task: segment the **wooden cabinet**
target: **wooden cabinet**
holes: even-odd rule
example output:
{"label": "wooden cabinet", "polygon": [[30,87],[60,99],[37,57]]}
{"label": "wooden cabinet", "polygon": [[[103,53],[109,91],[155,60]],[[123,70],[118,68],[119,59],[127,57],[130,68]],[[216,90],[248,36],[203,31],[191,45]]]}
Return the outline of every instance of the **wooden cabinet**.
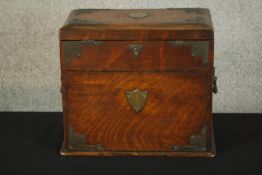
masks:
{"label": "wooden cabinet", "polygon": [[212,143],[212,93],[214,79],[213,56],[214,52],[213,29],[209,11],[205,9],[172,9],[108,10],[80,9],[72,11],[66,23],[60,30],[61,71],[64,121],[64,141],[61,151],[61,155],[99,155],[112,156],[116,155],[157,156],[202,156],[213,157],[215,153]]}

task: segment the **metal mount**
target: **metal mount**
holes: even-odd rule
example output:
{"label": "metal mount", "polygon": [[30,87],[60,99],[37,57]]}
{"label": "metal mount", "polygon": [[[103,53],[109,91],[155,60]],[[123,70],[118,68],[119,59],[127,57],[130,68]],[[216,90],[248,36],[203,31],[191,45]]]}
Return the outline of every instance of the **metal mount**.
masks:
{"label": "metal mount", "polygon": [[209,41],[189,41],[177,40],[175,41],[169,41],[172,46],[175,47],[186,46],[190,46],[192,49],[192,56],[195,57],[201,57],[202,59],[202,63],[206,65],[207,63],[208,65],[208,53],[209,45]]}
{"label": "metal mount", "polygon": [[65,47],[65,64],[67,64],[71,62],[73,58],[81,58],[82,52],[81,46],[83,45],[92,46],[97,46],[102,44],[102,41],[88,40],[84,41],[65,41],[64,45]]}
{"label": "metal mount", "polygon": [[205,124],[201,129],[200,134],[198,135],[194,135],[190,136],[189,142],[189,146],[181,146],[173,145],[171,148],[172,151],[185,152],[206,151],[206,135],[207,125]]}
{"label": "metal mount", "polygon": [[78,133],[75,132],[73,128],[69,126],[68,131],[68,146],[70,150],[76,150],[93,151],[103,151],[104,149],[103,145],[99,144],[91,145],[86,144],[85,137],[85,135]]}

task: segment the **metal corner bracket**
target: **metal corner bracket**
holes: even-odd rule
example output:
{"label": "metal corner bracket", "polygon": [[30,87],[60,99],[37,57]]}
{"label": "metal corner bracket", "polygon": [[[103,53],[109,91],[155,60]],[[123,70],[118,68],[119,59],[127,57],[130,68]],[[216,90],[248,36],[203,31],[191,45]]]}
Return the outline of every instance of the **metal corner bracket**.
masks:
{"label": "metal corner bracket", "polygon": [[81,58],[82,53],[82,49],[81,47],[82,45],[93,46],[97,46],[103,43],[101,42],[103,41],[88,40],[84,40],[86,41],[65,41],[64,44],[65,49],[64,47],[65,52],[64,50],[65,58],[65,64],[69,64],[72,60],[74,58]]}
{"label": "metal corner bracket", "polygon": [[104,146],[102,144],[98,144],[90,145],[86,144],[85,137],[85,135],[78,133],[77,134],[71,126],[69,126],[68,131],[68,146],[70,150],[74,150],[95,151],[102,151],[104,150]]}
{"label": "metal corner bracket", "polygon": [[176,40],[172,40],[168,42],[174,47],[186,46],[190,46],[192,50],[192,57],[201,57],[202,59],[202,64],[206,65],[207,63],[208,65],[208,55],[209,45],[209,41],[190,41]]}
{"label": "metal corner bracket", "polygon": [[173,145],[171,148],[172,151],[185,152],[192,152],[199,151],[201,152],[206,151],[206,137],[207,124],[203,124],[205,125],[202,127],[199,135],[191,135],[189,139],[189,145],[187,146],[181,146]]}

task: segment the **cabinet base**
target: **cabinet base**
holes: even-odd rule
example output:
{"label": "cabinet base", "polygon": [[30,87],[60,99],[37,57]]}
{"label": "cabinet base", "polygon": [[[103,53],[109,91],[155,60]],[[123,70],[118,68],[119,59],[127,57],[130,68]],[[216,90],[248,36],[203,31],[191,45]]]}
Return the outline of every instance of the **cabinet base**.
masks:
{"label": "cabinet base", "polygon": [[161,156],[180,157],[213,157],[216,155],[216,151],[215,144],[214,135],[212,131],[212,138],[211,149],[210,151],[196,152],[182,152],[162,151],[85,151],[73,149],[68,149],[64,147],[64,144],[62,144],[62,146],[60,150],[60,154],[63,156],[150,156]]}

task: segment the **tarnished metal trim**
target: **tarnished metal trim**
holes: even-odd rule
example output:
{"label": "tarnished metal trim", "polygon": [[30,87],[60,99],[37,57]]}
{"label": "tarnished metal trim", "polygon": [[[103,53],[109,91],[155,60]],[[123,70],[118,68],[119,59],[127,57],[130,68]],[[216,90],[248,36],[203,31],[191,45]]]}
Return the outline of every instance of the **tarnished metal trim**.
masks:
{"label": "tarnished metal trim", "polygon": [[74,146],[69,146],[68,150],[69,149],[71,151],[103,151],[105,150],[103,145],[99,144],[94,144],[96,145],[90,145],[76,146],[72,147]]}
{"label": "tarnished metal trim", "polygon": [[88,40],[84,41],[65,41],[65,62],[66,64],[70,63],[73,58],[80,58],[82,54],[82,51],[81,46],[84,45],[93,46],[97,46],[102,44],[102,41]]}
{"label": "tarnished metal trim", "polygon": [[143,49],[143,45],[141,44],[130,44],[129,47],[129,52],[130,50],[135,57],[136,57],[140,54]]}
{"label": "tarnished metal trim", "polygon": [[199,8],[165,8],[168,10],[183,11],[187,13],[191,13],[202,14],[204,13],[203,9]]}
{"label": "tarnished metal trim", "polygon": [[200,134],[198,135],[192,135],[190,138],[190,145],[194,145],[203,147],[204,146],[205,148],[206,144],[206,135],[207,125],[205,124],[201,129]]}
{"label": "tarnished metal trim", "polygon": [[100,21],[98,21],[90,19],[83,19],[73,18],[69,20],[68,24],[71,25],[101,25],[105,24],[103,21],[103,23]]}
{"label": "tarnished metal trim", "polygon": [[148,13],[138,12],[132,12],[134,13],[130,13],[127,15],[131,18],[138,19],[144,18],[149,16],[149,14]]}
{"label": "tarnished metal trim", "polygon": [[206,151],[206,147],[191,146],[179,146],[173,145],[171,149],[172,151],[181,152],[202,152]]}
{"label": "tarnished metal trim", "polygon": [[215,75],[213,78],[213,90],[212,88],[213,92],[214,93],[216,93],[214,94],[218,93],[217,82],[217,77]]}
{"label": "tarnished metal trim", "polygon": [[84,135],[79,133],[75,133],[74,129],[70,126],[69,125],[68,132],[69,132],[68,135],[69,139],[68,137],[68,145],[72,147],[81,145],[85,145],[85,137]]}
{"label": "tarnished metal trim", "polygon": [[181,146],[173,145],[171,148],[172,151],[184,152],[188,152],[193,151],[191,152],[200,151],[206,151],[206,140],[207,134],[206,136],[207,125],[205,124],[201,129],[200,134],[198,135],[194,135],[190,136],[189,143],[189,145],[185,146]]}
{"label": "tarnished metal trim", "polygon": [[136,112],[137,112],[141,111],[144,107],[146,103],[148,96],[148,92],[139,90],[140,89],[135,89],[131,91],[126,91],[126,94],[127,100],[132,109]]}
{"label": "tarnished metal trim", "polygon": [[78,10],[74,10],[74,15],[76,15],[76,16],[88,13],[92,13],[98,10],[96,9],[76,9]]}
{"label": "tarnished metal trim", "polygon": [[108,11],[113,9],[77,9],[75,10],[74,11],[74,15],[78,16],[79,15],[90,13],[96,12],[99,11]]}
{"label": "tarnished metal trim", "polygon": [[99,144],[90,145],[86,144],[85,137],[85,135],[78,133],[77,134],[71,126],[69,126],[68,131],[68,148],[71,150],[77,150],[94,151],[103,151],[104,149],[103,145]]}
{"label": "tarnished metal trim", "polygon": [[209,41],[188,41],[177,40],[173,41],[169,41],[172,46],[175,47],[186,46],[190,46],[192,50],[192,56],[195,57],[201,57],[202,59],[202,63],[204,64],[208,64],[208,53],[209,45]]}

